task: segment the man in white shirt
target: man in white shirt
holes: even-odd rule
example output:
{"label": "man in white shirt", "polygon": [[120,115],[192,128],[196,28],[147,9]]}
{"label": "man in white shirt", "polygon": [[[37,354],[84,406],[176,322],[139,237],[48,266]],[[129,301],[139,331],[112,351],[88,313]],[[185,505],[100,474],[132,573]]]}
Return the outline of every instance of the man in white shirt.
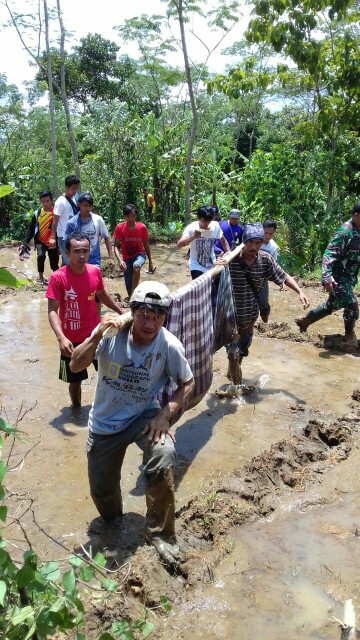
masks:
{"label": "man in white shirt", "polygon": [[[264,241],[260,248],[263,251],[267,253],[277,262],[279,247],[273,238],[277,229],[277,223],[273,220],[268,219],[263,223],[264,235]],[[269,285],[267,279],[259,293],[259,302],[260,316],[264,323],[267,323],[270,315],[269,292]]]}
{"label": "man in white shirt", "polygon": [[260,249],[266,252],[277,261],[278,251],[279,253],[279,247],[273,238],[276,232],[277,228],[277,223],[272,220],[267,220],[263,223],[264,233],[264,241]]}
{"label": "man in white shirt", "polygon": [[100,215],[94,214],[91,210],[93,203],[93,197],[88,193],[81,193],[78,200],[79,213],[71,218],[67,224],[64,236],[65,241],[69,235],[76,233],[83,233],[89,238],[90,246],[90,253],[87,263],[96,265],[100,269],[101,263],[100,238],[104,238],[105,244],[107,249],[109,260],[109,268],[113,270],[114,262],[112,255],[112,247],[107,228],[103,219]]}
{"label": "man in white shirt", "polygon": [[54,206],[54,218],[51,230],[51,237],[49,241],[50,247],[56,247],[56,237],[57,239],[59,248],[61,252],[63,264],[64,265],[68,264],[68,259],[66,254],[65,239],[66,226],[70,218],[78,213],[78,208],[75,199],[75,194],[78,190],[80,182],[79,178],[75,175],[68,175],[65,180],[65,190],[64,194],[58,197]]}
{"label": "man in white shirt", "polygon": [[189,265],[191,276],[193,280],[200,276],[214,266],[216,259],[214,249],[215,241],[219,239],[225,253],[230,251],[229,245],[218,222],[213,220],[213,207],[204,206],[198,208],[197,213],[198,221],[190,224],[186,227],[180,239],[177,244],[178,248],[184,247],[190,244],[190,252]]}

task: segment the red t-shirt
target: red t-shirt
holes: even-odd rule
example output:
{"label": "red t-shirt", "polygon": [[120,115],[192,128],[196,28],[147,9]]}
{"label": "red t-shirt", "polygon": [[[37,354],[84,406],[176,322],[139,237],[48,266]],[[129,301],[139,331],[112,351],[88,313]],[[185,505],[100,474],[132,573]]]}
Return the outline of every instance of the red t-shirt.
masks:
{"label": "red t-shirt", "polygon": [[121,247],[123,259],[126,260],[134,257],[141,253],[144,253],[144,249],[143,242],[148,240],[148,234],[146,226],[142,223],[136,222],[134,228],[129,228],[126,222],[118,224],[115,228],[113,237],[121,241]]}
{"label": "red t-shirt", "polygon": [[45,295],[46,298],[60,301],[59,316],[62,324],[62,328],[65,336],[74,343],[80,343],[90,336],[91,332],[99,322],[99,318],[95,298],[95,292],[104,290],[104,285],[100,270],[95,265],[85,264],[85,271],[81,274],[75,274],[68,265],[61,268],[56,271],[51,275]]}

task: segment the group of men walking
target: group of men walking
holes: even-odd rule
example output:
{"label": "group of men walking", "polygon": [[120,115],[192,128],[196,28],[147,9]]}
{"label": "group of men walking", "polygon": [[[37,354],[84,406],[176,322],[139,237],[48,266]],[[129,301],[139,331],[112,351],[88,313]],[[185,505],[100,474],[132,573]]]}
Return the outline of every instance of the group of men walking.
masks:
{"label": "group of men walking", "polygon": [[[73,409],[81,407],[81,382],[88,377],[87,369],[92,362],[98,370],[96,390],[89,416],[89,434],[86,446],[90,492],[105,528],[122,515],[121,470],[126,450],[130,443],[136,443],[143,455],[147,511],[145,537],[166,563],[173,564],[180,558],[175,535],[175,507],[173,473],[175,456],[174,437],[171,428],[174,414],[189,403],[194,386],[194,379],[182,345],[164,326],[172,300],[168,288],[160,282],[149,281],[139,284],[140,270],[147,256],[150,274],[154,271],[146,226],[138,221],[135,205],[124,206],[124,220],[114,230],[114,252],[124,276],[132,320],[131,325],[120,331],[122,308],[106,291],[100,269],[100,238],[104,238],[109,260],[109,268],[113,268],[112,246],[104,220],[91,211],[93,201],[90,194],[82,194],[75,200],[80,181],[74,175],[65,179],[65,192],[55,203],[53,213],[51,192],[40,193],[41,209],[33,215],[23,246],[35,235],[38,258],[39,277],[44,283],[44,255],[47,250],[53,272],[46,291],[49,321],[59,343],[60,355],[59,378],[68,383]],[[229,368],[228,374],[235,385],[242,382],[241,362],[248,354],[256,321],[260,313],[264,322],[268,321],[270,310],[267,285],[270,280],[281,287],[285,285],[295,292],[305,309],[310,302],[292,277],[277,264],[277,246],[273,238],[277,224],[271,220],[240,225],[240,211],[232,209],[227,220],[218,222],[214,207],[203,206],[197,210],[197,220],[186,227],[176,246],[189,248],[189,266],[192,279],[197,279],[216,264],[229,268],[236,314],[237,335],[227,349]],[[355,340],[354,326],[358,315],[358,305],[353,290],[360,264],[360,203],[355,205],[352,217],[337,233],[325,252],[323,262],[323,285],[330,294],[327,302],[296,321],[302,332],[315,321],[344,306],[345,338]],[[166,405],[161,408],[156,396],[170,376],[178,387]],[[242,241],[242,249],[228,264],[227,255]],[[115,313],[99,317],[99,302]],[[64,265],[58,269],[58,248]]]}

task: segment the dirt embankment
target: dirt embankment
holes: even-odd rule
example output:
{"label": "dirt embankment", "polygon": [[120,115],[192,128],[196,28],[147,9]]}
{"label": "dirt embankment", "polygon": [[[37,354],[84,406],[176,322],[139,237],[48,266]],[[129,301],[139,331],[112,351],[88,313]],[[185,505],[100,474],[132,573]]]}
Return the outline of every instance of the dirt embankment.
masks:
{"label": "dirt embankment", "polygon": [[[359,433],[360,417],[360,389],[353,392],[352,412],[328,424],[317,420],[310,420],[301,433],[282,440],[221,480],[212,481],[203,493],[189,501],[177,514],[177,532],[182,555],[181,561],[176,569],[162,565],[153,549],[142,545],[135,523],[128,522],[125,531],[123,526],[117,531],[118,559],[123,552],[127,542],[128,551],[133,543],[140,545],[121,572],[125,593],[136,597],[147,607],[161,607],[160,595],[164,595],[173,603],[179,603],[188,598],[190,589],[196,584],[213,581],[215,567],[225,555],[231,553],[234,528],[266,516],[275,511],[285,499],[290,500],[311,486],[321,484],[326,473],[348,457]],[[89,632],[98,628],[104,629],[114,619],[119,616],[119,604],[114,608],[108,600],[96,604],[93,610]],[[97,535],[91,539],[94,545],[101,543]],[[117,549],[113,548],[113,558],[117,557]],[[126,605],[122,612],[126,616]]]}

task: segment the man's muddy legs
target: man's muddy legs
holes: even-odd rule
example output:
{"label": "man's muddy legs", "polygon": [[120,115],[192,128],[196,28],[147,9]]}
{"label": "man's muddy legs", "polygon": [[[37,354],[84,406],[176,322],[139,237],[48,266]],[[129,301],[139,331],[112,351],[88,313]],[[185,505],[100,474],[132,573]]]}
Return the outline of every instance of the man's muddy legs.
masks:
{"label": "man's muddy legs", "polygon": [[242,371],[241,369],[242,357],[235,358],[228,358],[228,370],[227,375],[228,379],[232,381],[234,385],[241,384],[242,380]]}
{"label": "man's muddy legs", "polygon": [[71,401],[72,407],[73,408],[80,408],[81,406],[81,381],[77,382],[73,382],[69,383],[69,393]]}
{"label": "man's muddy legs", "polygon": [[359,346],[355,331],[355,323],[356,323],[355,319],[345,320],[344,318],[345,336],[345,340],[346,344],[355,348]]}
{"label": "man's muddy legs", "polygon": [[333,309],[329,309],[326,302],[325,302],[320,305],[314,309],[308,312],[306,316],[300,318],[294,319],[299,328],[301,333],[306,332],[308,327],[312,324],[329,315],[332,313]]}

